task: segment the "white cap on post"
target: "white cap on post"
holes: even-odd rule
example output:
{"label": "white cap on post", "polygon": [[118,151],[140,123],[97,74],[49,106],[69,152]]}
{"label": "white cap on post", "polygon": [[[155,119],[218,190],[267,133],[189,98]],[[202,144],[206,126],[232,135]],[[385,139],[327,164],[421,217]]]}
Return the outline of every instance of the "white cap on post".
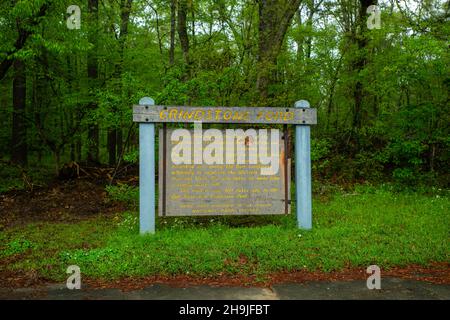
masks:
{"label": "white cap on post", "polygon": [[153,105],[155,104],[154,99],[153,99],[149,97],[144,97],[139,100],[139,105]]}
{"label": "white cap on post", "polygon": [[300,101],[296,101],[294,106],[296,107],[294,108],[310,108],[310,103],[306,100],[298,100]]}

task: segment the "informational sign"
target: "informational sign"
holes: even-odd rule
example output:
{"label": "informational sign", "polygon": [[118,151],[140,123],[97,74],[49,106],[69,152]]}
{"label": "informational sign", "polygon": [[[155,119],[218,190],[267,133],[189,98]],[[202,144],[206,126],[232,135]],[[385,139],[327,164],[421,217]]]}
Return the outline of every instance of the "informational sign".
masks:
{"label": "informational sign", "polygon": [[151,106],[135,105],[133,108],[133,121],[138,122],[168,122],[173,123],[186,122],[221,123],[249,123],[272,124],[305,124],[309,125],[317,123],[316,109],[304,108],[279,108],[257,107],[197,107],[175,106]]}
{"label": "informational sign", "polygon": [[290,159],[286,158],[286,142],[282,132],[277,129],[213,129],[206,130],[168,129],[159,131],[159,200],[158,211],[160,216],[243,215],[283,214],[289,213],[289,201]]}
{"label": "informational sign", "polygon": [[[139,221],[141,234],[155,233],[156,221],[156,206],[160,216],[258,215],[290,214],[290,188],[289,125],[295,126],[295,196],[297,224],[300,229],[312,229],[311,153],[310,155],[310,126],[317,124],[317,110],[310,107],[309,101],[299,100],[294,104],[294,108],[274,107],[215,107],[171,106],[155,105],[154,100],[145,96],[133,108],[133,121],[139,123]],[[163,123],[159,136],[158,145],[156,142],[156,123]],[[193,124],[194,129],[180,128],[188,123]],[[207,128],[204,124],[228,129]],[[155,202],[156,189],[158,189],[158,206]],[[247,128],[248,124],[255,124],[259,128]],[[168,128],[168,123],[173,123],[176,128]],[[246,128],[235,129],[236,124]],[[156,153],[158,153],[158,164],[156,164]],[[284,127],[282,132],[277,128]]]}

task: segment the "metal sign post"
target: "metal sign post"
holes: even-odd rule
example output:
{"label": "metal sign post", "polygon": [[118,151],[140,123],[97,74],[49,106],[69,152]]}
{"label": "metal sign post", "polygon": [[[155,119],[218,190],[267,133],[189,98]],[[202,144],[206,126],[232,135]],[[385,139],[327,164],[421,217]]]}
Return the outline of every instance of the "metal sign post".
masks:
{"label": "metal sign post", "polygon": [[[312,229],[312,203],[311,180],[311,167],[310,144],[310,126],[301,124],[296,126],[295,157],[295,163],[296,173],[295,177],[296,183],[296,210],[298,227],[304,229]],[[295,107],[304,110],[310,107],[309,103],[303,99],[295,103]]]}
{"label": "metal sign post", "polygon": [[[155,124],[152,122],[140,122],[139,125],[139,202],[140,230],[140,234],[151,233],[155,233]],[[146,97],[140,100],[139,104],[147,108],[154,105],[154,100]]]}

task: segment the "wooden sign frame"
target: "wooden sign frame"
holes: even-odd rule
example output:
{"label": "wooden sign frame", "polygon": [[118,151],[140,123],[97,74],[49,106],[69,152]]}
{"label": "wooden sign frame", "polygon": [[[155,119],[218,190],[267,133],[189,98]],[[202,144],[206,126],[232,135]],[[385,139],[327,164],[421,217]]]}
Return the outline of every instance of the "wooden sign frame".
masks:
{"label": "wooden sign frame", "polygon": [[147,123],[147,122],[160,123],[191,123],[195,122],[210,123],[261,124],[294,124],[313,125],[317,123],[316,109],[304,108],[280,108],[258,107],[197,107],[179,106],[135,105],[133,108],[133,121]]}

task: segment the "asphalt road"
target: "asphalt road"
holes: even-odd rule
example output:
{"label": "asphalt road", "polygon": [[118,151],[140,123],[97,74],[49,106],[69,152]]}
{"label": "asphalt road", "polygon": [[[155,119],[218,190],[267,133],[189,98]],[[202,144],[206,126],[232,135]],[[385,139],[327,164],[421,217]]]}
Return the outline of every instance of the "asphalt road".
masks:
{"label": "asphalt road", "polygon": [[0,288],[0,299],[15,299],[78,300],[129,300],[156,300],[160,299],[177,300],[307,300],[322,300],[326,299],[337,300],[364,300],[371,299],[400,300],[422,299],[427,300],[450,300],[450,285],[433,284],[425,282],[392,278],[382,278],[381,289],[367,290],[366,282],[361,280],[328,282],[324,281],[301,283],[280,284],[274,285],[270,288],[250,287],[229,287],[195,286],[184,288],[176,288],[163,285],[153,285],[140,290],[128,291],[124,292],[118,289],[99,289],[83,287],[79,290],[68,290],[64,284],[50,284],[44,287],[12,289]]}

